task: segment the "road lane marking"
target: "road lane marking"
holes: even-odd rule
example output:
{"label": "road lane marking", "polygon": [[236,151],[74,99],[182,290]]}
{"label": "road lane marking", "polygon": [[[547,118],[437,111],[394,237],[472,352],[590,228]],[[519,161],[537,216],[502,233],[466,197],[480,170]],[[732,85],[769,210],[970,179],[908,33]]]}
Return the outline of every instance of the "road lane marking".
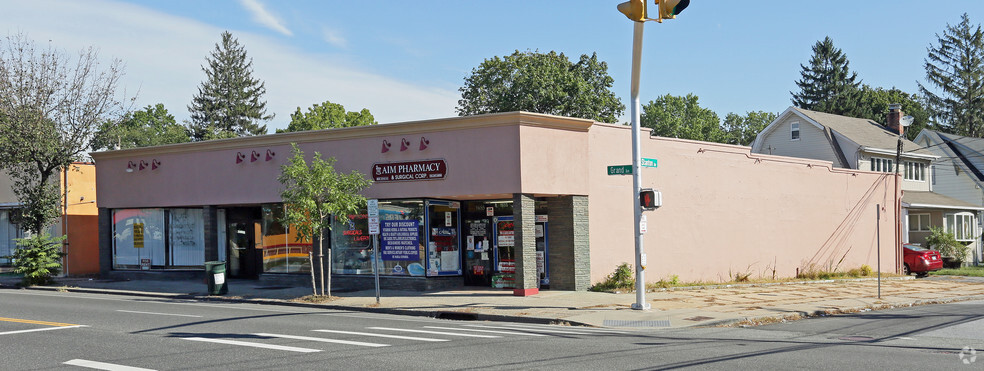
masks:
{"label": "road lane marking", "polygon": [[333,333],[367,336],[371,336],[389,338],[422,341],[439,342],[450,341],[446,339],[441,339],[427,338],[404,336],[385,334],[362,332],[353,332],[349,331],[331,330],[317,329],[312,331],[320,332]]}
{"label": "road lane marking", "polygon": [[108,363],[78,359],[74,359],[69,361],[63,362],[63,364],[76,366],[95,369],[111,371],[156,371],[153,369],[141,368]]}
{"label": "road lane marking", "polygon": [[344,340],[313,337],[289,335],[264,333],[256,333],[255,336],[273,337],[300,340],[324,342],[371,347],[383,347],[390,346],[387,344],[373,343],[353,341]]}
{"label": "road lane marking", "polygon": [[589,335],[590,333],[585,332],[581,332],[560,330],[547,329],[535,328],[522,328],[502,326],[476,325],[462,325],[469,327],[489,328],[496,329],[521,330],[531,331],[536,332],[561,333],[566,334]]}
{"label": "road lane marking", "polygon": [[434,331],[423,330],[407,329],[392,328],[382,327],[368,327],[368,329],[378,330],[395,331],[410,332],[443,335],[484,338],[500,338],[500,336],[490,335],[468,334]]}
{"label": "road lane marking", "polygon": [[22,333],[37,332],[42,331],[57,330],[73,328],[89,327],[85,325],[71,325],[69,326],[64,326],[52,327],[36,329],[18,330],[14,331],[0,332],[0,335],[5,335]]}
{"label": "road lane marking", "polygon": [[175,316],[185,317],[202,318],[202,316],[197,315],[175,314],[168,313],[146,312],[137,311],[123,310],[116,310],[119,312],[154,315]]}
{"label": "road lane marking", "polygon": [[561,328],[566,329],[570,329],[576,331],[587,332],[610,333],[622,334],[626,334],[628,332],[618,330],[604,329],[584,327],[572,327],[568,326],[548,325],[525,324],[521,324],[508,323],[502,325],[505,326],[526,329],[541,329],[545,328],[550,329],[557,329]]}
{"label": "road lane marking", "polygon": [[425,328],[440,329],[449,330],[468,331],[489,333],[493,333],[513,335],[536,336],[547,336],[549,335],[508,331],[486,330],[459,328],[448,327],[432,326],[422,326]]}
{"label": "road lane marking", "polygon": [[21,323],[42,325],[63,327],[66,326],[79,326],[75,324],[62,323],[43,321],[30,320],[24,319],[6,318],[0,317],[0,321]]}
{"label": "road lane marking", "polygon": [[234,345],[269,349],[307,353],[320,352],[323,350],[287,346],[275,345],[251,342],[232,340],[195,337],[181,339],[186,340]]}

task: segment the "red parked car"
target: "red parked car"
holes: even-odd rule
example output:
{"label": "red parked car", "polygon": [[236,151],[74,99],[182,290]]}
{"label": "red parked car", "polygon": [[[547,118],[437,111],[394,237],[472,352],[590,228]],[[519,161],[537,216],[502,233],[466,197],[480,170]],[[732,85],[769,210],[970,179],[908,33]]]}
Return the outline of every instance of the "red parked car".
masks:
{"label": "red parked car", "polygon": [[904,258],[903,274],[908,275],[914,272],[917,277],[925,277],[929,272],[942,269],[943,265],[942,259],[938,251],[932,250],[912,244],[903,244]]}

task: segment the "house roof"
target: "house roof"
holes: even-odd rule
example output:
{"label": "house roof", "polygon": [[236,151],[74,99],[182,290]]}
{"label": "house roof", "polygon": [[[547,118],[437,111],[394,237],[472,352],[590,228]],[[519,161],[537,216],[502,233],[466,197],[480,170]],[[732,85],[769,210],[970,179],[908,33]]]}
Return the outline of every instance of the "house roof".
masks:
{"label": "house roof", "polygon": [[[816,124],[826,127],[853,141],[866,149],[884,150],[895,153],[897,146],[898,136],[886,127],[872,120],[844,116],[808,110],[795,107],[789,107],[800,115],[810,119]],[[933,156],[932,152],[924,149],[910,140],[903,138],[903,151],[907,154],[916,154]]]}
{"label": "house roof", "polygon": [[965,167],[963,170],[973,175],[976,181],[984,181],[984,170],[975,165],[975,161],[970,161],[971,157],[979,159],[984,156],[984,138],[969,137],[944,133],[928,129],[923,129],[919,135],[929,137],[931,142],[935,142],[938,144],[930,146],[937,152],[943,153],[944,157],[956,160],[959,160],[959,165],[955,161],[953,166],[961,166]]}
{"label": "house roof", "polygon": [[903,191],[902,204],[908,208],[933,208],[948,209],[971,210],[984,210],[984,207],[979,206],[933,192],[921,191]]}

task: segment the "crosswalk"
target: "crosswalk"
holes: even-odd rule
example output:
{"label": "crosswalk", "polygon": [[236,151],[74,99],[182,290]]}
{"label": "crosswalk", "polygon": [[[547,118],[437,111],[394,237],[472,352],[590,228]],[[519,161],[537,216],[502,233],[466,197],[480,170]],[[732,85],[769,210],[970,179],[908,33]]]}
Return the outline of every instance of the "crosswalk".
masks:
{"label": "crosswalk", "polygon": [[[460,341],[466,339],[500,339],[512,337],[521,338],[559,336],[585,336],[626,333],[622,331],[588,328],[578,328],[567,326],[508,323],[494,325],[476,324],[406,327],[391,327],[371,326],[359,331],[327,329],[316,329],[310,330],[318,336],[268,333],[253,333],[250,340],[220,338],[208,337],[183,337],[182,340],[304,353],[319,352],[326,349],[318,348],[317,344],[325,343],[357,347],[385,347],[411,344],[417,342],[437,342]],[[285,345],[271,344],[274,339],[285,339],[294,340],[290,346]],[[299,344],[295,341],[312,343],[309,345]]]}

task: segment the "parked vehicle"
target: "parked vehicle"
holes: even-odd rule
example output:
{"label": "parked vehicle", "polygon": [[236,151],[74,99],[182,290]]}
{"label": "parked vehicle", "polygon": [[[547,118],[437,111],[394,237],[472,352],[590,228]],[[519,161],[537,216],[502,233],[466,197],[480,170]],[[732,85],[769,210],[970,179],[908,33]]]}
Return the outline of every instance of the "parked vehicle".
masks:
{"label": "parked vehicle", "polygon": [[943,261],[938,251],[932,250],[919,246],[911,244],[903,244],[904,259],[903,274],[907,275],[915,273],[917,277],[925,277],[929,272],[939,270],[943,268]]}

